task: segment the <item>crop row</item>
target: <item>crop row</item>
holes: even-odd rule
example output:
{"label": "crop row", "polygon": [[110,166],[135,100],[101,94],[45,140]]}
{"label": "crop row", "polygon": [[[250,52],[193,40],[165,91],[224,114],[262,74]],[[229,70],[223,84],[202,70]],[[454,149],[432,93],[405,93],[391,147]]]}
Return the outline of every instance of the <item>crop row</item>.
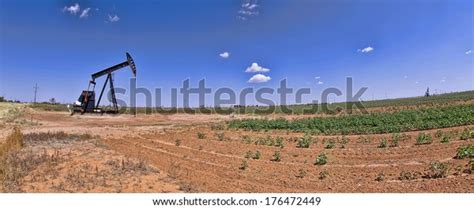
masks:
{"label": "crop row", "polygon": [[365,134],[388,133],[422,130],[451,127],[474,124],[474,104],[462,105],[438,108],[430,108],[414,110],[405,110],[397,112],[387,113],[375,113],[328,117],[323,118],[319,117],[289,120],[283,118],[275,119],[253,119],[233,120],[228,123],[229,128],[243,129],[256,131],[263,130],[289,130],[297,132],[310,132],[313,134],[333,135],[338,134]]}

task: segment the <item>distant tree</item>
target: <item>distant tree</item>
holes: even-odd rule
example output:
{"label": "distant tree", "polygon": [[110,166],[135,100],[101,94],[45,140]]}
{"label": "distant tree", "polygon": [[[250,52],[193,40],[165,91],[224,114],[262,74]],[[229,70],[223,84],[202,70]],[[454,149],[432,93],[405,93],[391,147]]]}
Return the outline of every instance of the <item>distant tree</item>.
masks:
{"label": "distant tree", "polygon": [[429,97],[430,96],[429,87],[428,87],[425,93],[425,97]]}
{"label": "distant tree", "polygon": [[5,102],[6,101],[3,96],[1,97],[0,98],[0,102]]}
{"label": "distant tree", "polygon": [[49,98],[49,102],[52,104],[56,104],[56,102],[55,98],[51,98],[50,100]]}

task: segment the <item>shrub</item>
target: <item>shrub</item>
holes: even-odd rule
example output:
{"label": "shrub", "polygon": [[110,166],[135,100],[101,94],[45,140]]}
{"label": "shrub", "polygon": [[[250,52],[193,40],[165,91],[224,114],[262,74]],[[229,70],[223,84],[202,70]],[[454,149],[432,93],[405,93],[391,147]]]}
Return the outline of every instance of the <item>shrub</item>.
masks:
{"label": "shrub", "polygon": [[325,145],[325,149],[331,149],[335,146],[335,142],[336,143],[334,139],[328,139],[330,140],[326,140]]}
{"label": "shrub", "polygon": [[12,132],[8,135],[4,144],[0,144],[0,158],[7,154],[8,152],[17,150],[21,149],[24,145],[24,137],[21,131],[18,127],[15,127]]}
{"label": "shrub", "polygon": [[178,146],[182,145],[181,144],[181,139],[176,139],[175,141],[175,145]]}
{"label": "shrub", "polygon": [[329,172],[326,170],[322,171],[319,173],[319,179],[322,180],[327,178],[328,176],[329,178]]}
{"label": "shrub", "polygon": [[458,147],[455,158],[459,159],[463,159],[467,157],[472,158],[474,158],[474,145],[463,145],[459,147]]}
{"label": "shrub", "polygon": [[424,133],[419,133],[419,134],[416,139],[416,145],[430,144],[432,143],[432,139],[431,135]]}
{"label": "shrub", "polygon": [[246,160],[242,160],[242,162],[240,166],[239,167],[240,170],[246,170],[248,168],[248,164]]}
{"label": "shrub", "polygon": [[271,161],[280,162],[281,160],[281,155],[280,151],[275,151],[275,152]]}
{"label": "shrub", "polygon": [[327,153],[322,152],[324,153],[320,153],[317,157],[314,164],[317,165],[323,165],[327,164],[328,158],[326,154]]}
{"label": "shrub", "polygon": [[198,132],[197,135],[198,139],[205,139],[206,138],[206,134],[202,132]]}
{"label": "shrub", "polygon": [[303,137],[298,139],[297,143],[297,147],[300,148],[309,148],[311,143],[312,143],[312,138],[309,134],[305,134]]}
{"label": "shrub", "polygon": [[260,159],[261,158],[261,154],[260,151],[257,150],[252,158],[255,159]]}
{"label": "shrub", "polygon": [[427,178],[442,178],[447,176],[449,167],[447,163],[443,163],[439,161],[434,161],[432,162],[431,162],[427,170],[426,175]]}
{"label": "shrub", "polygon": [[386,138],[382,138],[382,139],[378,147],[379,148],[386,148],[388,144],[388,142]]}

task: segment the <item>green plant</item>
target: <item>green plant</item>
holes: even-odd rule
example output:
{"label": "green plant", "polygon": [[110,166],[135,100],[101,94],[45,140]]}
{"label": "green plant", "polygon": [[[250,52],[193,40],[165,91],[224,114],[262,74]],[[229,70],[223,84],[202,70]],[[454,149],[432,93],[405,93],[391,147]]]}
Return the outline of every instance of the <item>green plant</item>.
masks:
{"label": "green plant", "polygon": [[260,151],[257,150],[252,158],[255,159],[260,159],[261,158],[261,154]]}
{"label": "green plant", "polygon": [[205,139],[206,138],[206,134],[202,132],[198,132],[197,135],[198,139]]}
{"label": "green plant", "polygon": [[300,148],[309,148],[311,143],[312,143],[312,138],[310,134],[305,134],[304,136],[298,139],[297,143],[297,147]]}
{"label": "green plant", "polygon": [[459,147],[458,147],[455,158],[459,159],[463,159],[467,157],[470,158],[474,158],[474,145],[470,144],[468,145],[463,145]]}
{"label": "green plant", "polygon": [[329,172],[326,170],[324,170],[320,172],[319,175],[319,179],[322,180],[327,178],[328,176],[329,178]]}
{"label": "green plant", "polygon": [[176,139],[175,141],[175,145],[178,146],[182,145],[181,144],[181,139]]}
{"label": "green plant", "polygon": [[426,172],[426,177],[429,178],[443,178],[447,176],[449,167],[447,163],[443,163],[439,161],[434,161],[432,162],[431,162]]}
{"label": "green plant", "polygon": [[242,160],[242,162],[240,166],[239,167],[240,170],[246,170],[248,167],[248,162],[246,160]]}
{"label": "green plant", "polygon": [[378,147],[379,148],[386,148],[388,144],[388,142],[386,138],[382,138],[382,139]]}
{"label": "green plant", "polygon": [[324,153],[320,153],[317,157],[314,164],[317,165],[323,165],[327,164],[328,158],[326,154],[327,153],[322,152]]}
{"label": "green plant", "polygon": [[422,132],[423,133],[419,133],[416,139],[416,145],[430,144],[432,143],[432,139],[431,135],[427,134]]}
{"label": "green plant", "polygon": [[328,139],[327,141],[326,139],[325,145],[325,149],[331,149],[335,146],[336,142],[334,139]]}
{"label": "green plant", "polygon": [[281,155],[280,151],[275,151],[273,155],[273,157],[271,161],[280,162],[281,160]]}

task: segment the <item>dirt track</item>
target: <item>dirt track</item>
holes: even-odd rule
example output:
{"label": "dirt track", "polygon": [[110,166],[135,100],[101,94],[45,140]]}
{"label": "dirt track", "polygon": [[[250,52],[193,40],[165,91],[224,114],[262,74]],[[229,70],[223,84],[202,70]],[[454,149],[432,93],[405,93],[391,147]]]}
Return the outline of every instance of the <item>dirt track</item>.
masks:
{"label": "dirt track", "polygon": [[[188,115],[139,115],[135,118],[131,115],[109,116],[70,116],[66,113],[44,112],[33,111],[28,117],[29,120],[36,121],[42,125],[24,127],[24,132],[63,131],[73,133],[88,133],[100,136],[100,140],[112,151],[125,156],[144,160],[174,180],[175,184],[185,185],[185,191],[220,192],[474,192],[473,176],[462,172],[469,160],[454,159],[457,148],[463,144],[474,144],[473,140],[463,141],[454,138],[449,144],[442,144],[436,139],[430,145],[415,145],[415,137],[401,142],[399,147],[377,148],[381,138],[385,136],[390,139],[391,135],[371,135],[371,140],[362,143],[357,136],[348,136],[350,141],[345,148],[340,148],[338,143],[334,149],[324,149],[323,141],[331,137],[323,136],[315,136],[316,141],[309,149],[297,148],[294,138],[303,134],[273,131],[265,132],[249,132],[237,130],[212,130],[209,124],[221,121],[228,120],[230,116]],[[450,169],[447,177],[438,179],[424,178],[423,175],[430,162],[436,160],[449,163]],[[241,140],[244,135],[254,138],[272,136],[282,136],[285,140],[285,148],[262,145],[248,144]],[[314,165],[315,158],[322,152],[328,153],[328,163],[322,166]],[[418,175],[414,180],[399,180],[400,171],[408,171]],[[247,151],[258,151],[262,154],[260,159],[246,159],[244,156]],[[270,161],[276,150],[281,150],[281,162]],[[221,141],[217,139],[216,133],[224,133],[225,139]],[[198,139],[197,132],[206,133],[206,139]],[[324,179],[319,179],[322,171],[328,172],[329,176]],[[248,167],[244,170],[240,169],[243,160],[247,161]],[[465,127],[443,129],[443,131],[461,130]],[[419,132],[411,132],[407,135],[414,136]],[[375,179],[383,175],[381,182]],[[434,133],[436,129],[428,132]]]}

